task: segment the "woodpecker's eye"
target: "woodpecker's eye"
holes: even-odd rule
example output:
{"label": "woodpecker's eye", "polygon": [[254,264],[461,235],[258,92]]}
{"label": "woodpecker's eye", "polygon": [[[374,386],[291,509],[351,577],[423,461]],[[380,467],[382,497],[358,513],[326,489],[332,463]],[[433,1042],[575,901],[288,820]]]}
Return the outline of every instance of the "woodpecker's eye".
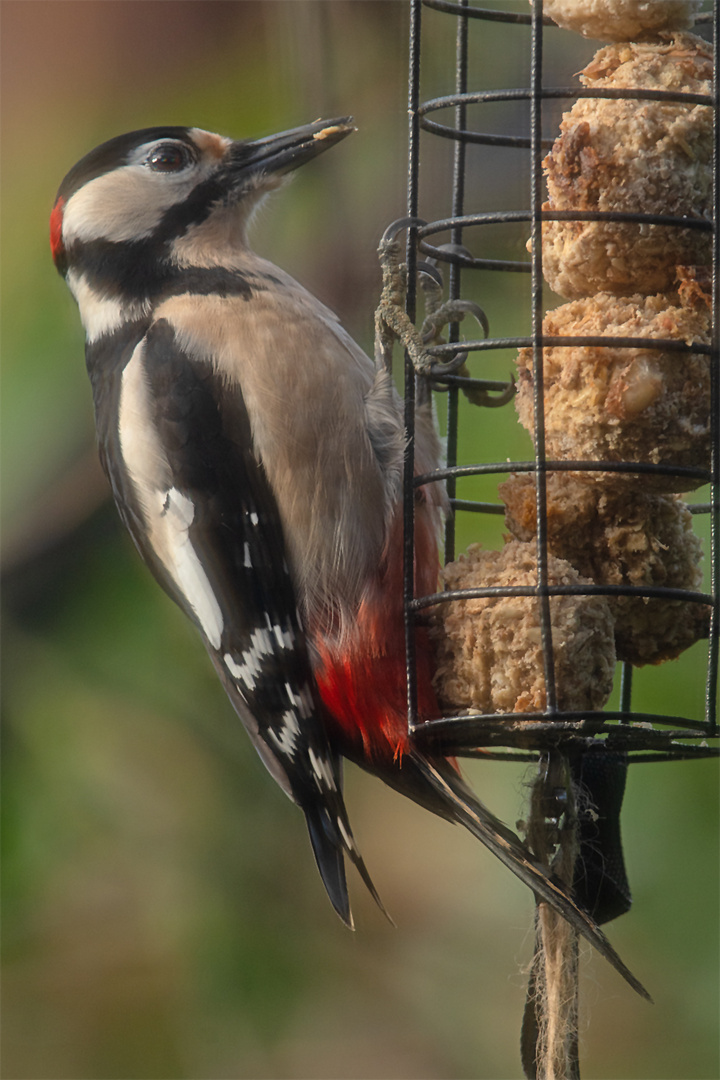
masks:
{"label": "woodpecker's eye", "polygon": [[191,163],[192,158],[188,149],[180,143],[163,143],[154,148],[147,157],[147,164],[152,170],[165,173],[178,172]]}

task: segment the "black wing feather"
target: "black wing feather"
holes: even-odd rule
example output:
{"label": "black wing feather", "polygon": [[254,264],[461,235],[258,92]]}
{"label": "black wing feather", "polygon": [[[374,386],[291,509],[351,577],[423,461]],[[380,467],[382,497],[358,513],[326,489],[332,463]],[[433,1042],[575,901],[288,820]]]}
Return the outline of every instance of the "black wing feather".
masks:
{"label": "black wing feather", "polygon": [[[136,331],[117,343],[115,364],[93,383],[103,459],[122,518],[146,562],[163,587],[199,627],[219,677],[266,766],[283,789],[305,812],[316,860],[333,906],[344,921],[352,926],[342,852],[349,854],[378,903],[382,907],[352,836],[343,800],[339,759],[329,743],[299,617],[278,508],[262,465],[253,453],[251,426],[240,385],[229,385],[209,363],[193,359],[180,347],[172,327],[163,319],[151,324],[144,337]],[[128,470],[114,464],[122,461],[121,440],[117,435],[122,373],[140,340],[150,420],[162,451],[167,499],[173,496],[190,509],[186,534],[221,616],[220,641],[210,640],[190,600],[149,543],[143,508]]]}

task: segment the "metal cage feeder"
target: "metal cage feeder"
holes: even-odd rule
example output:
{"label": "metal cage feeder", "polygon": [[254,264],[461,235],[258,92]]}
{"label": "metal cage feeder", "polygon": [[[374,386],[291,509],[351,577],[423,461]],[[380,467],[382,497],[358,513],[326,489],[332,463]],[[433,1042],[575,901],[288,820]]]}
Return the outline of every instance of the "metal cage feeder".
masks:
{"label": "metal cage feeder", "polygon": [[[576,752],[603,736],[610,749],[627,751],[632,762],[701,757],[715,753],[704,741],[717,737],[718,658],[720,642],[720,520],[720,371],[718,367],[718,182],[715,168],[715,222],[654,214],[542,210],[542,155],[555,141],[542,134],[543,101],[576,99],[580,97],[629,98],[701,104],[713,107],[718,131],[718,103],[711,95],[639,90],[600,90],[543,86],[543,35],[553,23],[536,10],[534,15],[482,9],[445,0],[413,0],[410,50],[408,216],[418,222],[421,131],[453,143],[452,212],[450,216],[408,228],[408,314],[414,319],[417,299],[416,272],[419,259],[428,258],[447,267],[450,299],[461,298],[463,274],[478,270],[531,276],[531,336],[462,340],[462,355],[528,347],[534,351],[536,415],[543,416],[543,347],[575,345],[654,348],[683,355],[700,354],[710,357],[712,459],[706,468],[624,461],[548,460],[541,423],[536,426],[535,460],[462,463],[458,461],[459,418],[458,392],[461,385],[496,391],[504,384],[435,370],[432,377],[447,388],[447,467],[427,475],[413,476],[412,443],[416,378],[411,362],[405,361],[406,419],[410,442],[405,479],[405,599],[408,633],[408,723],[415,739],[449,753],[472,756],[480,748],[504,747],[513,753],[493,756],[530,757],[557,747]],[[692,228],[713,233],[713,344],[641,337],[543,337],[541,223],[556,220],[609,221]],[[547,515],[545,485],[548,474],[567,471],[622,472],[683,475],[710,486],[710,501],[690,506],[691,513],[711,516],[711,592],[653,586],[612,585],[552,586],[547,583]],[[707,605],[711,611],[707,655],[704,717],[666,716],[632,709],[632,664],[623,662],[619,709],[607,711],[564,711],[557,706],[548,597],[565,594],[655,598]],[[538,598],[548,705],[543,713],[501,713],[449,716],[417,722],[412,628],[420,614],[443,600],[506,595],[534,595]],[[413,501],[416,488],[430,482],[446,482],[451,509],[445,536],[445,561],[455,558],[455,513],[503,514],[503,505],[456,498],[457,480],[465,476],[512,473],[533,473],[537,478],[538,587],[491,587],[415,596],[413,590]],[[468,90],[468,25],[471,19],[509,23],[519,32],[531,33],[530,87],[473,92]],[[466,212],[467,147],[471,145],[510,147],[530,155],[529,209],[470,213]],[[456,17],[456,93],[420,102],[421,11],[424,7]],[[486,258],[470,254],[467,236],[483,226],[526,224],[532,241],[532,255],[526,260]],[[482,133],[468,128],[468,108],[499,100],[528,103],[530,135]],[[458,355],[459,345],[454,323],[447,344],[427,349],[441,363]],[[454,109],[454,124],[438,123],[432,116],[444,109]],[[698,26],[718,22],[718,4],[712,15],[698,16]],[[451,244],[438,245],[434,238],[449,232]]]}
{"label": "metal cage feeder", "polygon": [[[537,761],[539,766],[534,795],[539,841],[528,832],[530,847],[554,866],[564,813],[587,766],[607,773],[599,787],[609,830],[603,841],[618,851],[620,891],[610,898],[601,921],[608,921],[630,908],[620,845],[620,811],[628,764],[702,758],[719,754],[709,741],[718,737],[717,703],[720,638],[720,304],[718,297],[720,194],[718,170],[718,95],[634,89],[603,89],[544,86],[544,36],[556,28],[535,0],[532,13],[491,10],[470,5],[466,0],[411,0],[409,67],[409,144],[407,217],[387,231],[407,227],[407,315],[415,322],[418,297],[418,272],[430,263],[446,270],[450,302],[462,300],[464,283],[479,271],[529,278],[529,336],[494,337],[486,325],[487,337],[460,341],[457,321],[450,324],[447,344],[430,346],[432,381],[447,397],[447,465],[428,474],[416,477],[413,452],[416,399],[429,391],[405,352],[405,417],[408,440],[404,479],[405,602],[409,731],[418,746],[441,754],[488,760]],[[712,232],[712,343],[632,336],[544,336],[542,230],[547,221],[606,221]],[[713,219],[694,220],[665,214],[543,210],[543,156],[554,144],[542,125],[549,106],[585,97],[685,103],[714,109]],[[711,458],[704,467],[623,460],[554,460],[545,453],[543,351],[555,345],[655,349],[675,353],[680,364],[692,353],[709,358]],[[709,484],[709,499],[689,507],[693,514],[710,516],[710,591],[624,584],[553,585],[548,579],[548,533],[547,482],[553,474],[591,472],[602,474],[630,472],[641,476],[684,475],[689,487]],[[633,708],[633,664],[622,662],[618,709],[566,710],[559,707],[549,598],[563,596],[640,597],[706,606],[710,609],[703,716],[663,715]],[[416,626],[446,600],[523,596],[536,597],[543,658],[546,708],[535,712],[470,712],[427,719],[418,715],[414,636]],[[503,514],[502,503],[458,498],[458,482],[464,477],[515,473],[535,477],[537,585],[496,586],[414,595],[414,506],[418,486],[445,482],[451,508],[445,533],[445,560],[454,561],[456,514]],[[534,459],[463,462],[460,451],[463,422],[458,402],[461,388],[507,395],[507,383],[459,374],[456,369],[466,356],[521,348],[533,350]],[[470,25],[505,23],[507,36],[530,35],[528,87],[475,90],[470,85]],[[526,208],[484,211],[470,204],[472,167],[468,159],[471,146],[491,154],[497,146],[522,156],[529,173]],[[540,1055],[539,1017],[532,1003],[539,974],[537,937],[521,1043],[525,1076],[579,1076],[577,1037],[577,944],[567,943],[573,1001],[564,1020],[564,1061],[555,1072]],[[421,101],[421,23],[429,12],[455,19],[455,93]],[[423,221],[420,155],[421,139],[429,157],[441,140],[452,145],[450,212],[440,219]],[[488,132],[470,123],[470,117],[499,102],[525,109],[526,133]],[[511,239],[496,258],[476,253],[489,227],[514,236],[511,230],[525,229],[530,239],[530,257],[519,260]],[[714,0],[712,12],[697,17],[696,28],[713,34],[715,71],[720,49],[720,1]],[[582,858],[584,820],[581,812],[574,818]],[[436,116],[452,109],[452,122]]]}

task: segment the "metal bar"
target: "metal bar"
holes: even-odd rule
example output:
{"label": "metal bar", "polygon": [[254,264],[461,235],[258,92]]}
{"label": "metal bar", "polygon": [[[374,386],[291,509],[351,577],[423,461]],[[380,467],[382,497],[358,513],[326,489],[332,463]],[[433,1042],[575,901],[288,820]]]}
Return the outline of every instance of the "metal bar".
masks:
{"label": "metal bar", "polygon": [[[565,471],[631,473],[659,476],[666,475],[697,479],[706,483],[711,481],[713,475],[707,470],[686,466],[666,466],[643,462],[571,461],[546,460],[547,472],[561,472]],[[451,472],[456,476],[484,475],[494,473],[531,472],[537,470],[535,461],[512,462],[508,461],[454,467],[452,470],[445,468],[415,477],[414,484],[420,486],[425,483],[445,479]]]}
{"label": "metal bar", "polygon": [[[457,104],[455,110],[455,123],[460,128],[464,128],[466,121],[466,106],[464,100],[467,90],[468,30],[467,20],[462,14],[457,18],[456,37],[456,58],[455,81]],[[451,230],[451,242],[458,246],[462,245],[463,233],[462,217],[464,213],[466,155],[464,141],[457,140],[454,150],[452,194],[452,218],[455,223]],[[449,467],[457,465],[459,409],[459,392],[456,386],[450,385],[447,402],[446,459]],[[445,538],[444,558],[446,563],[455,559],[455,513],[447,515],[445,526]],[[450,266],[449,283],[449,296],[453,299],[459,298],[461,291],[461,263],[452,262]],[[448,341],[450,345],[457,342],[459,335],[459,327],[456,323],[449,326]],[[447,494],[452,503],[456,493],[454,475],[447,480]],[[461,0],[460,9],[467,9],[467,0]]]}
{"label": "metal bar", "polygon": [[[449,0],[424,0],[425,6],[443,12],[493,21],[528,25],[530,21],[530,15],[498,11],[497,10],[477,8],[458,3],[454,3]],[[549,26],[555,24],[547,17],[543,23]]]}
{"label": "metal bar", "polygon": [[[543,347],[604,347],[617,349],[630,348],[646,351],[657,351],[714,356],[714,346],[698,342],[688,343],[674,339],[666,339],[603,335],[589,336],[561,336],[540,334],[536,341]],[[498,349],[531,347],[535,339],[530,338],[486,339],[462,341],[462,351],[487,351]],[[430,346],[427,351],[431,355],[442,356],[452,348],[448,345]],[[452,351],[457,351],[457,342]]]}
{"label": "metal bar", "polygon": [[[404,370],[405,400],[404,415],[406,438],[404,461],[403,534],[403,586],[406,663],[408,729],[412,730],[417,722],[417,691],[415,629],[415,614],[411,604],[414,597],[414,483],[415,377],[412,361],[406,350]],[[419,194],[419,140],[420,136],[418,116],[420,70],[421,22],[422,0],[411,0],[411,13],[409,54],[408,103],[409,123],[408,144],[407,213],[410,218],[417,218]],[[406,308],[409,318],[414,322],[416,302],[416,227],[410,227],[407,236],[406,260],[408,269]]]}
{"label": "metal bar", "polygon": [[[610,211],[577,211],[539,210],[538,217],[544,221],[608,221],[612,223],[631,223],[664,225],[687,229],[696,229],[702,231],[713,231],[713,221],[703,218],[692,219],[667,215]],[[475,225],[531,221],[531,211],[503,211],[482,213],[465,216],[460,223],[464,227]],[[453,217],[438,220],[423,226],[418,232],[421,239],[439,232],[448,231],[459,223]],[[454,254],[448,251],[449,257]]]}
{"label": "metal bar", "polygon": [[[622,88],[618,89],[593,87],[567,86],[565,87],[541,87],[540,96],[545,100],[595,98],[614,100],[646,100],[693,105],[698,104],[714,107],[714,95],[681,91],[670,91],[635,88]],[[439,96],[423,103],[419,108],[419,114],[422,119],[430,112],[463,104],[467,105],[491,102],[532,100],[532,91],[525,88],[505,88],[500,90],[485,90],[473,92],[459,91],[452,95]],[[456,128],[453,136],[465,138],[472,134]]]}
{"label": "metal bar", "polygon": [[531,169],[530,185],[531,229],[531,315],[533,346],[535,457],[536,487],[536,540],[538,595],[538,609],[543,655],[546,696],[546,710],[550,715],[558,709],[555,677],[553,639],[548,588],[548,555],[544,399],[544,373],[542,335],[542,302],[543,286],[542,263],[542,180],[540,150],[542,123],[543,40],[542,33],[542,3],[533,5],[531,25],[531,60],[530,133]]}
{"label": "metal bar", "polygon": [[[485,20],[526,25],[530,25],[531,18],[529,14],[505,12],[500,10],[480,8],[469,6],[463,11],[466,17]],[[460,14],[462,10],[459,4],[448,0],[423,0],[426,7],[451,14]],[[696,18],[696,25],[712,21],[712,16],[707,14],[698,14]],[[544,26],[555,28],[556,24],[551,18],[544,16],[542,22]]]}
{"label": "metal bar", "polygon": [[418,611],[437,604],[452,601],[496,597],[589,596],[595,595],[621,597],[633,597],[695,603],[710,606],[713,601],[713,594],[662,586],[643,586],[599,584],[588,582],[583,584],[532,586],[519,585],[505,586],[480,586],[457,590],[449,590],[412,599],[409,604],[413,610]]}
{"label": "metal bar", "polygon": [[716,0],[713,6],[715,74],[714,93],[715,99],[713,169],[714,219],[713,254],[713,290],[712,301],[714,357],[711,361],[710,383],[711,387],[711,470],[712,474],[711,501],[713,505],[710,521],[711,545],[711,586],[715,599],[711,616],[706,683],[706,715],[716,735],[718,728],[718,703],[717,696],[720,649],[720,278],[720,90],[718,86],[720,75],[720,0]]}

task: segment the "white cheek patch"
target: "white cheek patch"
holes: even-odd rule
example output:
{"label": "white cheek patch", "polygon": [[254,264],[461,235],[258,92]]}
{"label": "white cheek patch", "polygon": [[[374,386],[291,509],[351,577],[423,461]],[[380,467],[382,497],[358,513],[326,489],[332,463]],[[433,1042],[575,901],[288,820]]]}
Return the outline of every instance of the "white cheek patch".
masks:
{"label": "white cheek patch", "polygon": [[160,222],[165,211],[179,199],[179,192],[170,184],[165,190],[159,185],[153,185],[151,173],[141,166],[125,166],[97,177],[87,183],[72,196],[66,205],[63,217],[63,239],[67,247],[75,241],[89,241],[101,239],[117,242],[141,239],[150,235]]}
{"label": "white cheek patch", "polygon": [[194,519],[195,507],[189,498],[173,486],[168,461],[152,422],[149,391],[142,363],[144,348],[141,343],[136,348],[123,374],[120,399],[119,422],[120,446],[124,462],[136,491],[145,520],[152,547],[194,613],[207,639],[214,648],[219,648],[224,624],[221,610],[205,572],[190,539],[189,530]]}
{"label": "white cheek patch", "polygon": [[206,175],[208,168],[195,167],[174,175],[154,172],[145,165],[129,164],[94,178],[78,190],[68,201],[64,209],[62,236],[66,247],[77,241],[104,240],[118,242],[143,239],[151,235],[168,209],[186,200],[191,191]]}
{"label": "white cheek patch", "polygon": [[111,333],[127,322],[143,317],[149,311],[149,304],[130,304],[115,299],[104,297],[91,287],[85,276],[71,269],[67,274],[66,280],[76,300],[88,342],[92,343],[104,336]]}

